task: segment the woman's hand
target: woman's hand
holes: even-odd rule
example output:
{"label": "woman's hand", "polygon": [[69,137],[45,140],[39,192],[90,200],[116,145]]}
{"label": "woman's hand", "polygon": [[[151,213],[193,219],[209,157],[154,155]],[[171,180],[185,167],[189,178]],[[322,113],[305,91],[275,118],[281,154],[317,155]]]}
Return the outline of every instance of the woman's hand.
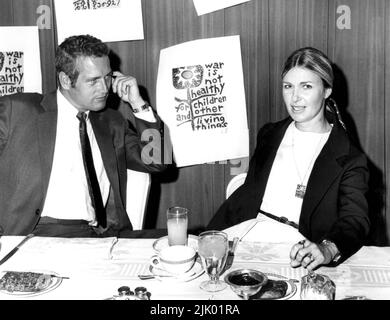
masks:
{"label": "woman's hand", "polygon": [[290,252],[290,263],[293,268],[297,267],[302,266],[310,271],[314,270],[321,265],[325,265],[331,262],[333,258],[333,255],[330,249],[326,246],[312,242],[306,239],[299,242],[293,246]]}

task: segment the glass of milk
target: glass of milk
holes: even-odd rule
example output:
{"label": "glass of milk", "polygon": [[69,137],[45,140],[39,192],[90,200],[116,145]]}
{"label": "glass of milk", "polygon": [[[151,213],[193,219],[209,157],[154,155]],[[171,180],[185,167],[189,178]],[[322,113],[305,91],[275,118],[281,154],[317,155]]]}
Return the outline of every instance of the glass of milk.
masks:
{"label": "glass of milk", "polygon": [[169,246],[178,245],[187,245],[187,237],[188,219],[188,215],[189,211],[187,208],[179,207],[170,207],[167,211],[167,220],[168,238],[168,242]]}

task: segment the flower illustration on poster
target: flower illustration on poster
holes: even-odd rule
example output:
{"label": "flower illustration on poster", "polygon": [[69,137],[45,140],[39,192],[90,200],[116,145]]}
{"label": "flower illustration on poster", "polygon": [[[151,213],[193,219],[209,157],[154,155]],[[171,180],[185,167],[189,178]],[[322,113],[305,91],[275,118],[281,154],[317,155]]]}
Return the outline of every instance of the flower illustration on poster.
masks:
{"label": "flower illustration on poster", "polygon": [[178,125],[181,125],[185,123],[190,122],[193,130],[195,129],[195,121],[190,88],[194,88],[199,86],[201,84],[203,76],[203,69],[200,65],[193,66],[174,68],[172,71],[173,86],[177,89],[181,90],[182,89],[186,89],[187,99],[182,99],[175,97],[175,100],[180,104],[177,106],[175,106],[177,114]]}
{"label": "flower illustration on poster", "polygon": [[232,36],[191,41],[161,50],[157,86],[157,106],[158,112],[169,129],[176,165],[182,166],[247,157],[249,152],[249,144],[240,47],[239,36]]}

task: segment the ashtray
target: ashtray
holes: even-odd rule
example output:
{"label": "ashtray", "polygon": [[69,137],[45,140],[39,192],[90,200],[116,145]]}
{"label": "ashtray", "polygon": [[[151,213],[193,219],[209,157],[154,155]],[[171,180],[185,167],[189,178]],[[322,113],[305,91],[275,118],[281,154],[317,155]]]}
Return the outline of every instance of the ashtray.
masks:
{"label": "ashtray", "polygon": [[225,282],[230,285],[231,289],[238,295],[246,300],[248,300],[250,296],[254,295],[259,292],[262,286],[266,284],[268,280],[267,276],[263,273],[257,270],[251,269],[238,269],[228,273],[224,278]]}

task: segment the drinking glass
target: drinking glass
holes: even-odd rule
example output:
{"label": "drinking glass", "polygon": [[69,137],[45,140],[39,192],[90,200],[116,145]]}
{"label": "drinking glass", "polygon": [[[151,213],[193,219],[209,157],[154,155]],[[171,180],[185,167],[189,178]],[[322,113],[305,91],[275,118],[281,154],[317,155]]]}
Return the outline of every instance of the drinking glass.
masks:
{"label": "drinking glass", "polygon": [[178,245],[187,245],[187,236],[188,220],[188,216],[189,210],[185,208],[181,207],[172,207],[167,210],[167,220],[168,238],[168,242],[169,246]]}
{"label": "drinking glass", "polygon": [[301,292],[300,294],[301,300],[335,300],[335,295],[336,287],[334,282],[327,276],[322,274],[315,273],[311,273],[302,277],[301,282]]}
{"label": "drinking glass", "polygon": [[220,274],[224,268],[228,254],[229,245],[228,244],[228,237],[226,233],[219,231],[213,231],[206,231],[201,233],[198,238],[198,253],[201,259],[203,267],[206,272],[209,276],[210,280],[201,283],[200,288],[206,291],[211,292],[221,291],[227,287],[227,284],[219,279]]}

